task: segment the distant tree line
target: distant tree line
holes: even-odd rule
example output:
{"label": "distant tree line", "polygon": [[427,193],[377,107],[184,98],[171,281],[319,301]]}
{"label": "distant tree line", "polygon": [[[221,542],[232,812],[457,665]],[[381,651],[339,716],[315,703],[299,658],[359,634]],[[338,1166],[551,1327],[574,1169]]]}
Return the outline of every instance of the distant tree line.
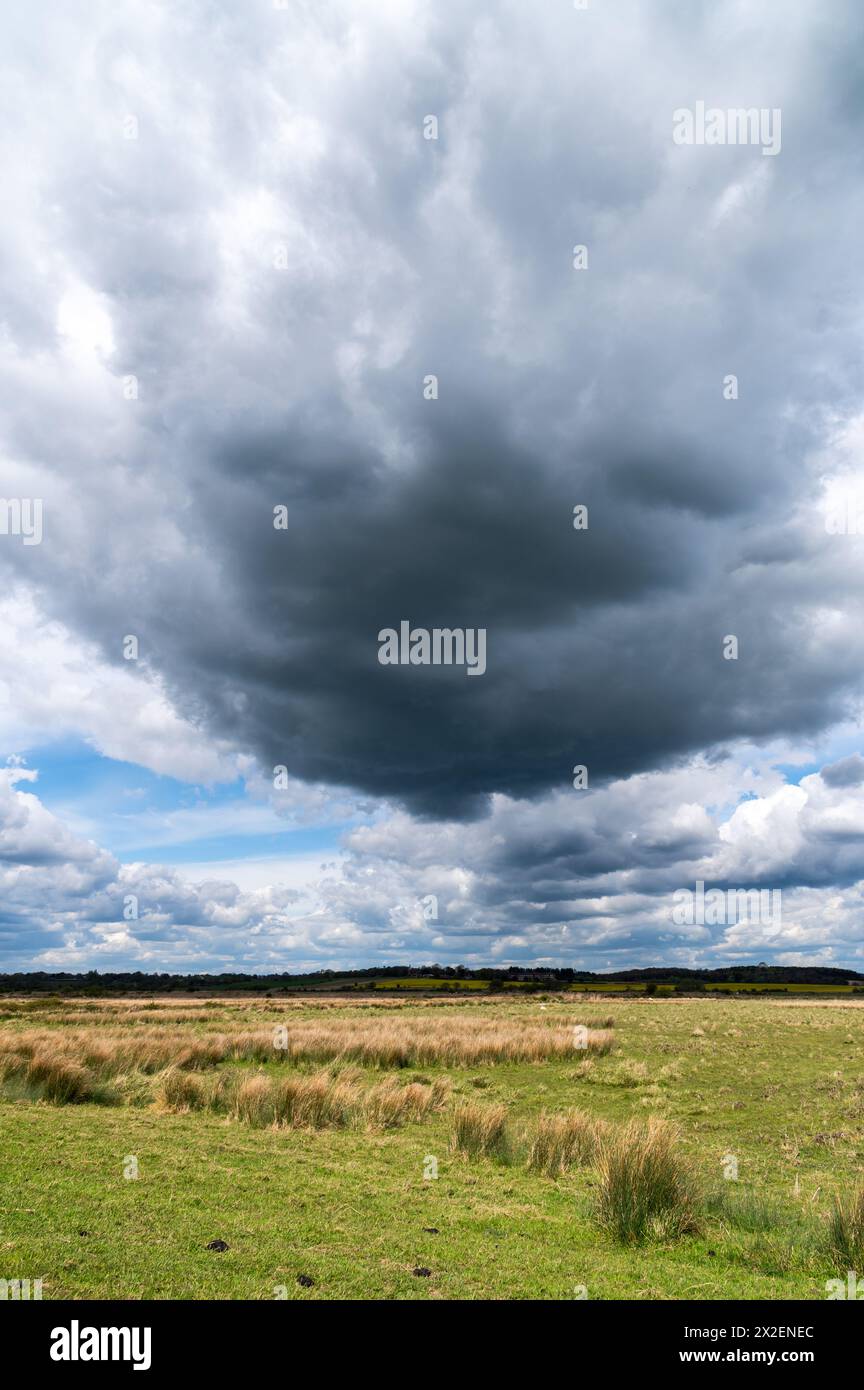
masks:
{"label": "distant tree line", "polygon": [[486,980],[493,989],[508,983],[520,983],[538,988],[574,983],[599,984],[642,982],[650,986],[662,984],[691,989],[714,983],[771,984],[841,984],[852,981],[864,983],[864,975],[856,971],[820,966],[806,967],[774,966],[763,963],[708,969],[657,967],[600,973],[561,968],[510,967],[470,969],[463,966],[445,966],[435,963],[427,965],[375,966],[343,971],[325,970],[303,973],[246,974],[242,973],[192,974],[126,972],[27,972],[0,974],[0,993],[148,994],[205,992],[282,991],[318,987],[344,989],[362,988],[364,982],[403,978],[432,978],[440,980]]}

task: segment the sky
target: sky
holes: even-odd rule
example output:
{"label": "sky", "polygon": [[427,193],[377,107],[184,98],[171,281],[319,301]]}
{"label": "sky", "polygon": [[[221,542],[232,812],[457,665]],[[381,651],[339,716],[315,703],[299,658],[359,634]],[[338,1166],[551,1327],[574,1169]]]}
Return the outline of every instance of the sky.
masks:
{"label": "sky", "polygon": [[[180,0],[50,0],[0,17],[0,134],[4,203],[0,245],[0,970],[296,971],[378,964],[567,965],[582,969],[770,962],[864,968],[864,760],[861,737],[864,564],[864,377],[860,235],[864,205],[863,8],[854,0],[552,0],[465,5],[461,0]],[[380,660],[382,632],[483,632],[485,668]],[[781,893],[783,912],[677,921],[676,893],[716,889]],[[681,142],[681,112],[717,111],[713,137]],[[737,109],[759,112],[759,138],[732,140]]]}

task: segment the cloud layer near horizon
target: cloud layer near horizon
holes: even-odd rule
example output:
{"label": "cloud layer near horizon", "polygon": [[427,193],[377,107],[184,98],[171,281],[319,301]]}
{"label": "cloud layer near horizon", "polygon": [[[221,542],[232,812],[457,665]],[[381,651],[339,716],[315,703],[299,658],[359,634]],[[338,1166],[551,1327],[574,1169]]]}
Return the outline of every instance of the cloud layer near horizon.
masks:
{"label": "cloud layer near horizon", "polygon": [[[850,757],[790,785],[779,774],[728,761],[624,779],[588,798],[558,792],[531,805],[496,796],[489,816],[466,827],[458,822],[422,823],[399,811],[347,833],[344,858],[300,891],[283,885],[246,891],[215,877],[194,883],[171,867],[125,863],[74,833],[44,807],[32,788],[37,774],[17,766],[0,772],[0,968],[85,968],[296,970],[406,961],[453,963],[577,963],[584,968],[607,969],[668,959],[691,966],[767,957],[788,964],[862,962],[860,832],[864,808],[864,776]],[[766,886],[783,893],[782,917],[774,921],[675,924],[675,894],[701,880],[721,889]]]}

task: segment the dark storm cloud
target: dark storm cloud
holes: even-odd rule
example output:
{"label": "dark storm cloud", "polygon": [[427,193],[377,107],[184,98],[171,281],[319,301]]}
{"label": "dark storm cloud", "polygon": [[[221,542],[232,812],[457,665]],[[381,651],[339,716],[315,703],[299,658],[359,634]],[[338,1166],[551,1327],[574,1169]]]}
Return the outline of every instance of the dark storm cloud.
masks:
{"label": "dark storm cloud", "polygon": [[[453,3],[404,14],[335,5],[239,17],[200,4],[189,21],[113,22],[103,6],[93,47],[94,86],[74,113],[60,99],[45,115],[61,155],[37,190],[62,260],[26,315],[26,336],[51,352],[45,309],[68,271],[105,295],[114,330],[117,397],[83,400],[64,376],[11,403],[11,451],[42,468],[49,529],[39,555],[14,555],[51,609],[117,659],[122,634],[134,632],[181,707],[273,768],[403,801],[421,815],[471,816],[494,791],[529,797],[568,784],[574,763],[587,764],[593,783],[660,766],[733,739],[812,734],[847,713],[860,682],[861,629],[825,630],[822,608],[844,609],[852,590],[813,511],[817,450],[860,395],[863,371],[849,294],[860,294],[860,110],[850,94],[848,56],[863,28],[855,7],[836,5],[830,27],[808,6],[771,4],[743,23],[736,5],[670,7],[659,3],[573,11],[506,4],[487,15]],[[698,101],[783,108],[783,152],[768,160],[755,148],[675,148],[671,111]],[[457,668],[380,666],[377,633],[405,619],[417,626],[486,628],[489,666],[480,680]],[[140,116],[140,138],[124,142],[118,124],[129,109]],[[140,401],[119,400],[119,378],[139,376]],[[423,141],[422,118],[437,112],[441,140]],[[615,862],[609,841],[589,847],[598,867]],[[589,246],[589,270],[571,269],[573,244]],[[574,504],[589,506],[589,530],[572,530]],[[26,244],[15,246],[25,287],[33,270]],[[725,635],[739,637],[739,661],[722,660]],[[722,399],[726,374],[738,374],[740,399]],[[437,374],[441,398],[423,400],[422,381]],[[45,440],[45,410],[54,403],[58,435]],[[48,89],[63,65],[57,49],[42,81]],[[288,506],[288,530],[271,525],[277,504]]]}
{"label": "dark storm cloud", "polygon": [[831,787],[856,787],[864,783],[864,758],[859,754],[854,754],[849,756],[823,768],[821,772],[822,780]]}

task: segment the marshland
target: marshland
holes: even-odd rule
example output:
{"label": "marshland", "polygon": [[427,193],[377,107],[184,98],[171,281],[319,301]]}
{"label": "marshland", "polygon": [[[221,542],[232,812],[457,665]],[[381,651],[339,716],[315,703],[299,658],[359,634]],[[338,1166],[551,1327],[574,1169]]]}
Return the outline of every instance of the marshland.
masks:
{"label": "marshland", "polygon": [[864,1267],[864,1016],[858,1000],[622,998],[550,995],[395,998],[0,998],[0,1279],[43,1279],[43,1298],[308,1298],[825,1299],[827,1282]]}

